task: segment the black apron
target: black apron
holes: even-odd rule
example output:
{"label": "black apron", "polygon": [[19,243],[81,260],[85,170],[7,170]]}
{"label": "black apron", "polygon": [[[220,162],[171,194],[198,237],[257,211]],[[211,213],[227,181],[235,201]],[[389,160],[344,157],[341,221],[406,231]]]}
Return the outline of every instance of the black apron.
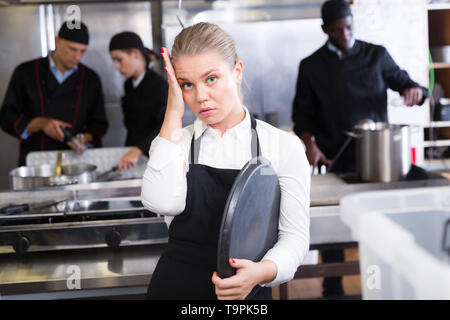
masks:
{"label": "black apron", "polygon": [[[191,149],[189,170],[187,174],[187,193],[185,210],[174,218],[170,224],[168,245],[160,258],[152,276],[147,295],[148,299],[217,299],[215,292],[215,287],[211,280],[214,271],[217,271],[217,248],[223,212],[228,196],[235,179],[241,170],[234,169],[219,169],[204,165],[197,164],[200,147],[201,137],[195,141],[195,133],[191,142]],[[257,285],[248,296],[247,299],[272,299],[271,288]],[[256,121],[251,114],[252,146],[252,158],[261,154],[256,130]]]}

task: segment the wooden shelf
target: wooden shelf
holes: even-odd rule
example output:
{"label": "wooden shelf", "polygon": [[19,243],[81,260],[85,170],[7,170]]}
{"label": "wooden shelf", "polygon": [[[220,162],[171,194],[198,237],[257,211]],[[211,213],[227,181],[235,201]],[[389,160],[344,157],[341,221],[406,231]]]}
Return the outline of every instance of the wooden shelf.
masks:
{"label": "wooden shelf", "polygon": [[450,68],[450,63],[440,62],[435,62],[430,64],[430,70],[431,68],[434,69],[445,69]]}
{"label": "wooden shelf", "polygon": [[450,9],[450,2],[446,2],[448,3],[432,3],[428,5],[428,10],[445,10]]}
{"label": "wooden shelf", "polygon": [[421,125],[425,128],[437,128],[450,127],[450,121],[433,121],[423,125]]}
{"label": "wooden shelf", "polygon": [[435,141],[430,140],[426,140],[423,142],[423,146],[424,148],[429,147],[439,147],[450,146],[450,140],[433,140]]}

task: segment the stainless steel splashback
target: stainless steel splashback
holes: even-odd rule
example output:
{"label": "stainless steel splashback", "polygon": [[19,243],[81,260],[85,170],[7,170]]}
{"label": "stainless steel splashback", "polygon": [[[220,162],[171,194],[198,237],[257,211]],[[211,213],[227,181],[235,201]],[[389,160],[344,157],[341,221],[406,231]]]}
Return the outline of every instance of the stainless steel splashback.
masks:
{"label": "stainless steel splashback", "polygon": [[[94,3],[78,4],[81,10],[81,20],[87,24],[90,34],[90,43],[82,62],[97,72],[101,78],[105,99],[107,116],[110,124],[107,134],[103,139],[104,145],[108,147],[124,145],[126,133],[123,123],[120,105],[120,99],[123,94],[123,85],[124,79],[115,68],[109,55],[108,48],[110,38],[116,33],[127,30],[138,33],[147,47],[152,48],[153,44],[150,2],[127,2],[125,3]],[[71,4],[58,4],[56,5],[40,5],[0,7],[0,55],[2,62],[0,69],[0,103],[3,103],[4,96],[14,68],[22,62],[46,55],[48,50],[54,49],[54,37],[62,23],[67,17],[67,7]],[[8,150],[7,154],[3,151],[0,155],[0,189],[8,189],[8,172],[17,166],[19,145],[18,140],[6,134],[0,129],[0,143],[2,150]]]}
{"label": "stainless steel splashback", "polygon": [[[35,6],[28,6],[24,7],[0,7],[0,58],[2,62],[0,65],[0,103],[3,103],[4,96],[12,74],[15,67],[21,63],[41,55],[41,44],[40,21],[39,7]],[[8,188],[8,175],[10,170],[17,166],[19,154],[18,140],[8,135],[0,129],[0,143],[1,147],[0,156],[0,189]]]}
{"label": "stainless steel splashback", "polygon": [[[123,31],[133,31],[140,35],[145,46],[152,48],[152,32],[150,11],[150,7],[149,3],[143,2],[137,2],[131,3],[78,4],[81,12],[81,20],[88,26],[90,35],[90,41],[88,49],[83,59],[83,63],[95,70],[101,77],[106,104],[119,102],[123,92],[123,85],[124,79],[115,68],[108,51],[109,42],[112,36],[117,33]],[[68,16],[66,11],[70,4],[63,4],[61,5],[53,5],[54,10],[55,34],[61,25]]]}

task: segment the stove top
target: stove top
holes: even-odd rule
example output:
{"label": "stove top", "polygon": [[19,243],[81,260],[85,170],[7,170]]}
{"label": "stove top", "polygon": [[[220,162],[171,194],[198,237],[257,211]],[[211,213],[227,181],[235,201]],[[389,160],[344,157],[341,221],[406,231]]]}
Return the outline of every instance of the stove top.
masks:
{"label": "stove top", "polygon": [[[122,187],[123,183],[117,183],[106,183],[102,185],[109,187],[93,189],[73,190],[62,189],[18,191],[7,193],[0,193],[0,208],[10,205],[27,204],[27,210],[15,212],[11,214],[0,214],[0,254],[14,252],[22,254],[29,251],[46,251],[103,247],[116,247],[166,243],[168,236],[167,228],[163,217],[149,211],[144,208],[140,200],[140,187]],[[56,201],[54,205],[43,207],[38,204],[52,199]],[[122,185],[121,187],[110,187],[113,185]]]}
{"label": "stove top", "polygon": [[[429,180],[436,179],[445,179],[439,173],[428,171],[416,165],[412,165],[408,173],[404,179],[396,182],[407,181]],[[363,181],[358,177],[356,173],[350,173],[348,174],[338,174],[337,176],[348,184],[375,183],[373,182]]]}

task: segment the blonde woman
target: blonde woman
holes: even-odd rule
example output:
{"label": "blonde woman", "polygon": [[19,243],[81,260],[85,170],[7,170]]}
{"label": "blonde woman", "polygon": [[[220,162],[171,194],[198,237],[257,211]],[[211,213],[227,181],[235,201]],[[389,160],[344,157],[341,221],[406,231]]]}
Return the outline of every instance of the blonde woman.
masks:
{"label": "blonde woman", "polygon": [[[291,280],[309,248],[309,200],[310,182],[309,167],[303,147],[298,138],[253,118],[242,102],[240,91],[244,67],[237,55],[234,42],[230,36],[216,25],[208,23],[199,23],[183,30],[175,39],[171,55],[166,48],[161,48],[169,83],[168,102],[164,120],[160,133],[151,144],[149,161],[142,183],[142,202],[149,210],[164,215],[169,226],[169,242],[156,267],[149,286],[148,298],[156,299],[272,299],[270,286]],[[251,145],[251,127],[256,129],[262,155],[270,160],[278,175],[281,188],[279,239],[273,248],[258,262],[230,257],[230,265],[237,270],[234,276],[222,280],[216,273],[217,247],[222,214],[230,189],[241,168],[252,158]],[[182,128],[182,120],[185,102],[197,118],[193,125]],[[194,157],[194,141],[201,141],[198,157]]]}

